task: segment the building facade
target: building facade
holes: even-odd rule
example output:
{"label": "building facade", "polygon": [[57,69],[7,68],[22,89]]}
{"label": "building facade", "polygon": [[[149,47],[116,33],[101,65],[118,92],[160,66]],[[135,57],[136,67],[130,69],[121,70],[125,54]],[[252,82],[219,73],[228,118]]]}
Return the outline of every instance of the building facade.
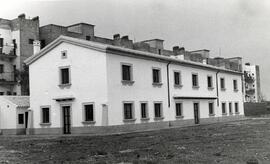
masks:
{"label": "building facade", "polygon": [[4,19],[0,19],[0,95],[29,95],[28,75],[27,70],[24,69],[24,60],[33,55],[33,41],[39,39],[39,18],[35,17],[31,19],[26,19],[24,14],[20,14],[17,19],[10,20]]}
{"label": "building facade", "polygon": [[30,109],[28,113],[29,117],[29,133],[40,134],[83,133],[104,133],[151,129],[173,126],[181,126],[243,118],[243,101],[241,64],[239,58],[229,59],[213,59],[209,57],[209,50],[190,52],[176,46],[172,51],[163,49],[163,40],[156,39],[134,43],[130,42],[127,37],[121,38],[116,34],[111,44],[107,44],[64,36],[59,37],[44,48],[37,54],[27,59],[25,64],[29,65],[30,85]]}
{"label": "building facade", "polygon": [[260,81],[260,73],[259,66],[257,65],[251,65],[250,63],[246,63],[244,66],[244,75],[245,93],[245,102],[261,102],[262,98],[261,88]]}

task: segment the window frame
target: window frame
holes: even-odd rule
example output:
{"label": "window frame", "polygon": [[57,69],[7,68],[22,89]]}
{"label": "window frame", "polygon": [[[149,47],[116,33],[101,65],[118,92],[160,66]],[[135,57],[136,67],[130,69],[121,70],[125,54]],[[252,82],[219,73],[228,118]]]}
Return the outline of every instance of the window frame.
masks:
{"label": "window frame", "polygon": [[[238,80],[237,79],[233,79],[233,90],[236,92],[238,92]],[[236,86],[235,83],[234,82],[236,82]]]}
{"label": "window frame", "polygon": [[[221,91],[225,91],[226,90],[226,86],[225,77],[220,77],[220,89]],[[222,86],[222,79],[223,81],[223,85],[225,86]]]}
{"label": "window frame", "polygon": [[[18,113],[18,125],[24,125],[25,123],[25,117],[24,119],[25,115],[24,113]],[[22,122],[19,121],[21,121],[20,116],[22,116]]]}
{"label": "window frame", "polygon": [[[127,63],[121,62],[121,69],[120,67],[121,71],[121,82],[124,84],[133,84],[134,83],[133,72],[133,64],[129,63]],[[124,80],[123,70],[123,66],[129,66],[130,68],[129,72],[130,76],[130,80]]]}
{"label": "window frame", "polygon": [[[240,114],[240,112],[239,112],[239,102],[234,102],[234,111],[235,111],[235,114]],[[237,112],[236,112],[236,109],[237,109]],[[238,107],[236,108],[236,107]]]}
{"label": "window frame", "polygon": [[[160,120],[164,119],[163,110],[163,105],[162,101],[154,101],[153,104],[153,108],[154,112],[153,110],[154,118],[154,120]],[[156,108],[155,110],[155,104],[160,104],[160,117],[156,117],[156,111],[155,113]]]}
{"label": "window frame", "polygon": [[[221,102],[221,105],[222,115],[227,115],[227,103],[225,102]],[[223,104],[225,104],[225,114],[223,111]]]}
{"label": "window frame", "polygon": [[[40,125],[51,125],[51,106],[49,105],[44,105],[40,106]],[[44,122],[43,117],[43,110],[44,108],[48,108],[49,110],[49,122]]]}
{"label": "window frame", "polygon": [[[207,84],[207,88],[210,90],[214,89],[213,80],[213,76],[211,75],[207,75]],[[210,81],[211,86],[209,86],[209,79],[208,78],[211,78],[211,83]]]}
{"label": "window frame", "polygon": [[5,68],[4,64],[0,64],[0,74],[1,74],[5,72],[4,69],[5,71],[4,67]]}
{"label": "window frame", "polygon": [[[59,68],[59,86],[61,87],[70,86],[71,84],[71,66],[62,66],[60,67]],[[67,69],[68,67],[69,79],[69,83],[62,84],[62,80],[63,82],[62,77],[62,69]]]}
{"label": "window frame", "polygon": [[[209,101],[208,104],[208,110],[209,116],[215,116],[215,105],[214,101]],[[210,111],[210,104],[212,104],[212,114]]]}
{"label": "window frame", "polygon": [[[162,75],[161,68],[157,67],[152,67],[152,85],[157,85],[158,86],[162,85]],[[154,82],[154,70],[158,70],[158,77],[159,81],[158,82]]]}
{"label": "window frame", "polygon": [[[183,111],[183,101],[176,101],[175,104],[175,118],[184,118]],[[182,104],[180,105],[181,107],[181,115],[177,115],[177,104]]]}
{"label": "window frame", "polygon": [[233,113],[233,103],[232,102],[228,102],[228,104],[229,114],[232,115]]}
{"label": "window frame", "polygon": [[[199,77],[198,73],[192,73],[191,77],[192,87],[194,89],[198,89],[199,87]],[[196,84],[198,85],[194,85],[193,77],[195,74],[196,78]]]}
{"label": "window frame", "polygon": [[[173,72],[174,86],[174,87],[178,88],[183,86],[182,83],[182,75],[180,70],[174,70]],[[176,84],[176,80],[175,75],[177,72],[179,75],[179,80],[178,78],[179,84]]]}
{"label": "window frame", "polygon": [[[95,124],[96,123],[95,116],[95,103],[93,102],[85,102],[83,103],[82,104],[82,117],[83,119],[82,124],[86,124],[84,125],[91,124]],[[93,107],[93,120],[91,121],[92,120],[88,121],[86,119],[86,110],[85,106],[87,105],[92,105]]]}
{"label": "window frame", "polygon": [[[123,116],[123,122],[135,122],[136,121],[135,114],[135,108],[134,101],[123,101],[122,104],[123,111],[122,109]],[[131,110],[132,118],[127,118],[126,120],[125,115],[125,104],[131,104],[132,106],[132,110],[131,108],[132,112]]]}
{"label": "window frame", "polygon": [[[141,101],[140,104],[140,112],[141,120],[144,121],[151,119],[149,117],[149,109],[148,102],[146,101]],[[146,104],[145,107],[146,112],[146,116],[144,119],[142,116],[142,104]]]}

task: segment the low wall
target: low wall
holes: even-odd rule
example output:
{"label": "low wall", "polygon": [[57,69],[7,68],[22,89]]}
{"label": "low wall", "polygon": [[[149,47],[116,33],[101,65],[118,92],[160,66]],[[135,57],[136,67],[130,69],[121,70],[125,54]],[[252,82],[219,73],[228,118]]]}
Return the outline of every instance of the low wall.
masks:
{"label": "low wall", "polygon": [[[71,134],[87,134],[94,135],[113,134],[125,133],[134,132],[152,130],[162,129],[176,127],[182,127],[193,126],[195,125],[194,120],[195,119],[188,119],[186,120],[182,119],[178,119],[180,120],[170,121],[161,121],[146,123],[134,124],[130,124],[111,126],[92,126],[72,127],[71,130]],[[243,120],[248,119],[242,115],[235,115],[233,116],[216,117],[206,118],[200,119],[200,124],[208,124],[220,122],[226,122],[239,120]],[[36,128],[34,129],[28,129],[29,134],[54,134],[52,135],[59,134],[59,135],[63,134],[63,128]]]}
{"label": "low wall", "polygon": [[244,110],[245,116],[253,116],[268,115],[270,114],[270,103],[264,102],[260,103],[244,103]]}

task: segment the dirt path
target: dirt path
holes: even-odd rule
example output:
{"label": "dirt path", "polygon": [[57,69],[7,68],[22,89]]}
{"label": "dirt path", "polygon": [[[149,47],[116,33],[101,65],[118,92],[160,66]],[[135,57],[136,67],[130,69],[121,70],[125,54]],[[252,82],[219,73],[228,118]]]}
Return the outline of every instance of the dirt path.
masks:
{"label": "dirt path", "polygon": [[104,136],[0,136],[0,162],[5,163],[45,163],[54,162],[59,163],[63,162],[80,163],[119,163],[123,162],[140,163],[225,163],[244,163],[252,158],[256,158],[262,163],[270,163],[270,119],[257,119],[255,120],[250,120],[227,123],[222,123],[183,128],[175,128],[156,131],[138,133]]}

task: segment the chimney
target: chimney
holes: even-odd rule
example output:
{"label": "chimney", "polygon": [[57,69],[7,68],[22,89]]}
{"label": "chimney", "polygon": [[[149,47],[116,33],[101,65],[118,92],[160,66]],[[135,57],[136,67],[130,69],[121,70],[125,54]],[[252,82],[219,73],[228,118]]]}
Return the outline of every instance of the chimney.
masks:
{"label": "chimney", "polygon": [[18,17],[18,18],[25,19],[25,14],[23,13],[24,14],[20,14]]}
{"label": "chimney", "polygon": [[33,43],[33,55],[35,55],[40,52],[40,48],[41,50],[40,45],[40,41],[39,40],[35,40]]}
{"label": "chimney", "polygon": [[185,48],[184,47],[174,46],[173,48],[173,52],[174,56],[178,59],[184,60]]}
{"label": "chimney", "polygon": [[39,20],[39,16],[37,16],[31,19],[34,21],[38,21]]}
{"label": "chimney", "polygon": [[120,38],[120,34],[114,34],[113,36],[113,40],[119,40]]}

